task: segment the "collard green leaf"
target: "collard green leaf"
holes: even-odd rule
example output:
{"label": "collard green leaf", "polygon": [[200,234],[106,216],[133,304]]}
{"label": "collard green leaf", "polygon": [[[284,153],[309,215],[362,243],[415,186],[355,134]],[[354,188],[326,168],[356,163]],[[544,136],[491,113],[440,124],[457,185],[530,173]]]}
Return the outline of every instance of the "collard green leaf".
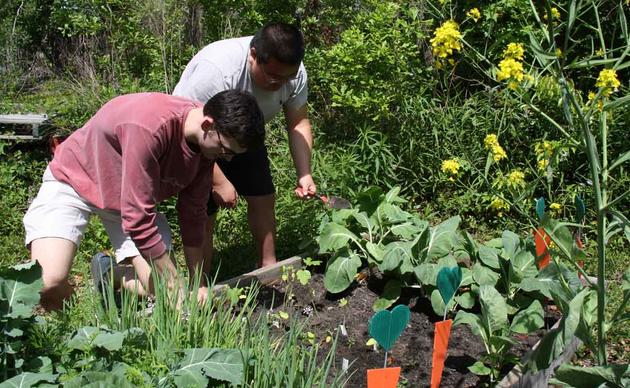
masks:
{"label": "collard green leaf", "polygon": [[534,300],[527,309],[519,311],[512,320],[511,331],[523,334],[528,334],[543,327],[544,323],[544,310],[541,303],[537,300]]}
{"label": "collard green leaf", "polygon": [[535,258],[534,254],[527,250],[520,250],[516,255],[510,262],[510,281],[513,282],[518,283],[522,281],[522,279],[535,277],[538,273],[538,270],[535,263]]}
{"label": "collard green leaf", "polygon": [[577,388],[605,387],[622,387],[627,386],[624,382],[624,380],[630,379],[630,367],[628,364],[622,365],[597,366],[593,367],[575,366],[570,364],[562,364],[555,372],[554,378],[549,383],[556,384],[566,385]]}
{"label": "collard green leaf", "polygon": [[384,203],[379,206],[377,210],[382,220],[384,220],[391,224],[394,223],[400,223],[404,222],[408,220],[412,217],[410,213],[404,211],[397,206],[388,203]]}
{"label": "collard green leaf", "polygon": [[324,253],[327,252],[334,252],[347,246],[351,240],[358,243],[359,238],[349,230],[343,226],[333,223],[329,223],[324,228],[320,236],[319,244],[320,246],[320,252]]}
{"label": "collard green leaf", "polygon": [[492,286],[496,285],[499,279],[500,275],[496,272],[489,268],[484,266],[480,263],[474,263],[472,270],[472,275],[473,279],[477,284],[482,285],[492,285]]}
{"label": "collard green leaf", "polygon": [[39,302],[40,296],[39,292],[43,285],[41,274],[41,266],[35,260],[28,263],[17,265],[13,267],[3,270],[0,276],[0,300],[6,301],[2,305],[2,313],[8,315],[12,318],[26,318],[32,316],[32,310]]}
{"label": "collard green leaf", "polygon": [[500,267],[498,254],[498,250],[494,248],[483,245],[481,245],[478,250],[479,260],[489,267],[498,270]]}
{"label": "collard green leaf", "polygon": [[482,322],[488,332],[493,333],[508,326],[507,307],[504,297],[492,286],[490,285],[480,285],[479,298],[482,314]]}
{"label": "collard green leaf", "polygon": [[208,377],[212,378],[216,380],[225,381],[238,385],[242,383],[243,375],[243,355],[241,351],[237,349],[202,348],[184,349],[184,356],[176,369],[171,372],[177,387],[206,387],[208,384]]}
{"label": "collard green leaf", "polygon": [[94,338],[100,333],[100,329],[96,327],[87,326],[81,328],[77,330],[76,334],[67,342],[67,347],[70,349],[84,350],[88,350],[92,345]]}
{"label": "collard green leaf", "polygon": [[459,216],[455,216],[434,227],[429,229],[429,233],[423,234],[423,235],[420,241],[422,257],[428,260],[440,258],[447,255],[452,249],[458,226],[461,219]]}
{"label": "collard green leaf", "polygon": [[503,254],[506,260],[513,260],[519,250],[520,243],[520,239],[518,235],[513,232],[507,230],[502,233]]}
{"label": "collard green leaf", "polygon": [[[338,209],[333,211],[331,218],[332,222],[341,225],[346,225],[348,219],[359,212],[359,210],[355,209]],[[321,234],[321,229],[320,232]]]}
{"label": "collard green leaf", "polygon": [[328,262],[326,270],[324,282],[326,290],[332,293],[338,293],[348,288],[353,281],[358,269],[361,265],[361,259],[356,253],[346,248],[341,250],[331,258]]}
{"label": "collard green leaf", "polygon": [[372,307],[373,311],[378,311],[383,310],[391,306],[397,301],[401,294],[401,284],[400,280],[396,279],[390,279],[386,284],[383,292],[379,298],[375,301]]}
{"label": "collard green leaf", "polygon": [[414,268],[414,273],[417,279],[421,285],[428,286],[426,285],[436,286],[436,273],[437,265],[432,263],[423,263],[418,266]]}
{"label": "collard green leaf", "polygon": [[479,336],[486,341],[486,336],[480,316],[462,310],[458,310],[457,314],[453,323],[454,327],[461,324],[467,324],[475,335]]}
{"label": "collard green leaf", "polygon": [[455,300],[451,299],[447,307],[445,305],[442,297],[437,289],[434,289],[431,294],[430,299],[433,310],[438,316],[443,316],[446,308],[450,311],[455,305]]}
{"label": "collard green leaf", "polygon": [[385,194],[385,196],[384,201],[388,203],[405,203],[406,201],[402,198],[397,195],[399,194],[401,189],[400,186],[396,186],[392,188]]}
{"label": "collard green leaf", "polygon": [[365,246],[366,249],[370,255],[368,259],[369,263],[377,264],[382,262],[385,252],[385,247],[380,244],[375,244],[368,241]]}
{"label": "collard green leaf", "polygon": [[53,383],[56,381],[57,375],[48,373],[37,373],[25,372],[6,380],[0,384],[0,388],[22,388],[31,387],[44,382]]}
{"label": "collard green leaf", "polygon": [[565,223],[562,223],[545,216],[542,221],[542,225],[546,233],[551,237],[552,241],[556,244],[557,248],[564,256],[573,261],[584,260],[586,256],[582,250],[577,247],[573,235]]}
{"label": "collard green leaf", "polygon": [[408,221],[403,223],[391,226],[390,230],[392,234],[401,238],[405,240],[411,240],[422,231],[419,227],[412,222]]}
{"label": "collard green leaf", "polygon": [[461,285],[462,287],[467,286],[473,283],[474,282],[471,270],[465,267],[462,267],[462,278]]}
{"label": "collard green leaf", "polygon": [[109,351],[115,351],[121,349],[125,338],[125,334],[121,332],[108,332],[101,330],[101,332],[97,334],[92,343],[94,346],[103,348]]}
{"label": "collard green leaf", "polygon": [[455,300],[461,307],[466,309],[470,309],[474,307],[476,303],[476,297],[472,292],[468,291],[456,296],[455,295]]}
{"label": "collard green leaf", "polygon": [[393,271],[397,269],[406,261],[410,264],[413,260],[411,249],[411,244],[408,242],[395,241],[390,243],[385,246],[385,251],[383,257],[383,262],[378,265],[379,270],[384,271]]}
{"label": "collard green leaf", "polygon": [[360,212],[358,213],[354,213],[353,216],[358,223],[364,228],[368,230],[368,233],[371,237],[376,226],[369,217],[366,212]]}
{"label": "collard green leaf", "polygon": [[102,388],[106,387],[129,388],[135,387],[123,376],[122,376],[108,372],[90,371],[84,371],[78,376],[68,381],[63,384],[64,388]]}

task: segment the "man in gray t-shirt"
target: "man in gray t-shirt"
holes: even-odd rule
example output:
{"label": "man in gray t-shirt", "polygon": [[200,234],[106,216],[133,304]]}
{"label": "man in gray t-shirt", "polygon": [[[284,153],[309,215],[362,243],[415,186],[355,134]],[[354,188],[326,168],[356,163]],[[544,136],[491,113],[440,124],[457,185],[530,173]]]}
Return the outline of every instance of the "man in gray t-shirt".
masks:
{"label": "man in gray t-shirt", "polygon": [[[265,25],[254,36],[224,40],[211,43],[196,54],[186,67],[173,94],[204,102],[220,91],[232,89],[248,91],[254,95],[263,113],[266,123],[283,109],[286,120],[290,149],[297,174],[296,196],[302,199],[311,198],[316,192],[316,186],[311,174],[312,130],[307,114],[307,75],[302,61],[304,54],[304,44],[302,34],[296,27],[281,23]],[[239,194],[246,199],[248,206],[248,220],[257,245],[261,266],[267,266],[276,263],[275,246],[275,193],[266,148],[219,160],[214,168],[213,189],[208,208],[207,239],[204,249],[204,272],[208,274],[212,253],[212,236],[218,207],[234,207]]]}

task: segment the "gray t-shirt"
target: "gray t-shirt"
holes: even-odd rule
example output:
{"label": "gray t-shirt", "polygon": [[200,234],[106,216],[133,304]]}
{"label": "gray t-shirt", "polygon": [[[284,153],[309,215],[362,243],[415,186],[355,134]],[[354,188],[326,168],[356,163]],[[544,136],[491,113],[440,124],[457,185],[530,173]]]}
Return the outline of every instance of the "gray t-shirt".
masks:
{"label": "gray t-shirt", "polygon": [[306,104],[308,92],[306,70],[301,62],[296,79],[288,82],[276,91],[267,91],[256,87],[250,78],[249,65],[248,60],[252,36],[237,38],[218,41],[208,45],[195,55],[186,67],[179,82],[173,91],[173,95],[186,97],[204,103],[216,93],[226,90],[241,90],[251,92],[256,99],[264,115],[265,122],[270,121],[284,106],[290,110],[299,108]]}

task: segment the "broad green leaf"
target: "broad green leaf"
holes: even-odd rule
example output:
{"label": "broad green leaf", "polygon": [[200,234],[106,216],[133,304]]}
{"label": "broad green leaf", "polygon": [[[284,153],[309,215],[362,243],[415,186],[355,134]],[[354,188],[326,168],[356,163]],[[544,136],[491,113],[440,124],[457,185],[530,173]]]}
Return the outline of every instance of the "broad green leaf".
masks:
{"label": "broad green leaf", "polygon": [[101,332],[96,335],[93,342],[93,346],[100,347],[112,351],[121,350],[122,346],[125,336],[125,334],[120,332],[108,332],[101,330]]}
{"label": "broad green leaf", "polygon": [[24,369],[31,372],[40,373],[48,373],[53,374],[52,360],[48,357],[44,356],[38,356],[38,357],[28,361],[24,367]]}
{"label": "broad green leaf", "polygon": [[437,265],[432,263],[423,263],[418,266],[414,268],[414,273],[417,279],[421,285],[428,286],[426,285],[436,286],[436,273]]}
{"label": "broad green leaf", "polygon": [[576,388],[609,387],[624,387],[630,378],[630,367],[628,364],[622,365],[597,366],[593,367],[575,366],[570,364],[563,364],[555,371],[554,378],[550,380],[550,384],[559,384],[563,386],[568,386]]}
{"label": "broad green leaf", "polygon": [[413,237],[418,235],[422,230],[412,222],[404,222],[404,223],[396,225],[391,226],[390,229],[391,233],[406,240],[411,240]]}
{"label": "broad green leaf", "polygon": [[513,282],[518,283],[522,281],[522,279],[535,277],[538,273],[538,270],[535,263],[535,256],[530,251],[526,250],[520,250],[516,255],[510,262],[510,281]]}
{"label": "broad green leaf", "polygon": [[528,334],[543,327],[544,323],[544,310],[541,304],[538,300],[534,300],[527,309],[522,310],[516,314],[512,321],[511,327],[511,331],[523,334]]}
{"label": "broad green leaf", "polygon": [[39,302],[40,296],[39,292],[43,285],[41,274],[41,268],[38,262],[32,261],[28,263],[14,266],[3,270],[0,274],[0,300],[6,301],[2,306],[2,312],[9,315],[12,318],[26,318],[32,316],[32,310]]}
{"label": "broad green leaf", "polygon": [[519,248],[520,243],[520,239],[518,235],[513,232],[507,230],[502,233],[503,252],[505,259],[509,260],[513,260],[517,253]]}
{"label": "broad green leaf", "polygon": [[184,350],[184,357],[176,368],[171,373],[177,387],[201,387],[205,388],[208,384],[208,377],[218,380],[230,382],[231,384],[238,385],[242,383],[243,377],[243,354],[239,349],[198,348]]}
{"label": "broad green leaf", "polygon": [[452,249],[456,231],[461,219],[459,216],[455,216],[430,229],[428,234],[423,234],[420,243],[422,247],[421,255],[428,260],[440,258],[447,255]]}
{"label": "broad green leaf", "polygon": [[[606,111],[614,110],[618,109],[629,103],[630,103],[630,95],[627,95],[622,97],[616,98],[604,104],[603,110],[608,110]],[[619,160],[615,160],[611,165],[609,169],[609,171],[618,166],[619,164]],[[621,70],[622,65],[616,69]]]}
{"label": "broad green leaf", "polygon": [[375,225],[367,214],[366,212],[362,212],[358,213],[354,213],[353,216],[361,226],[368,230],[368,234],[371,236],[373,235],[376,225]]}
{"label": "broad green leaf", "polygon": [[375,301],[372,307],[373,311],[378,311],[383,310],[389,307],[398,300],[401,294],[401,284],[400,280],[396,279],[390,279],[386,284],[383,292],[379,298]]}
{"label": "broad green leaf", "polygon": [[529,367],[532,372],[535,372],[547,369],[552,362],[561,354],[564,347],[561,332],[559,328],[554,328],[556,329],[549,330],[540,341],[539,346],[533,350],[528,363]]}
{"label": "broad green leaf", "polygon": [[411,244],[408,242],[404,242],[396,241],[390,243],[385,246],[385,251],[383,257],[383,262],[378,265],[379,270],[384,271],[393,271],[400,267],[405,261],[411,263],[413,260],[411,249]]}
{"label": "broad green leaf", "polygon": [[493,248],[483,245],[481,245],[478,250],[479,260],[489,267],[495,269],[499,269],[500,267],[498,253],[497,249]]}
{"label": "broad green leaf", "polygon": [[453,256],[449,255],[448,254],[447,256],[440,258],[437,263],[438,268],[437,273],[443,267],[454,267],[458,266],[458,264],[456,260]]}
{"label": "broad green leaf", "polygon": [[393,205],[389,203],[382,203],[377,210],[383,219],[391,223],[400,223],[409,220],[413,216],[409,213],[404,211],[397,206]]}
{"label": "broad green leaf", "polygon": [[326,290],[332,293],[338,293],[348,288],[353,281],[358,269],[361,265],[361,259],[355,252],[351,251],[346,248],[340,251],[329,260],[327,265],[324,282]]}
{"label": "broad green leaf", "polygon": [[483,362],[477,360],[474,364],[468,367],[468,370],[472,372],[473,374],[483,376],[490,375],[490,374],[492,370],[486,366]]}
{"label": "broad green leaf", "polygon": [[22,388],[31,387],[43,382],[52,383],[56,382],[57,375],[48,373],[37,373],[25,372],[11,378],[1,383],[0,384],[0,388]]}
{"label": "broad green leaf", "polygon": [[125,376],[116,375],[109,372],[89,371],[85,371],[63,384],[64,388],[102,388],[106,387],[129,388],[135,387],[127,380]]}
{"label": "broad green leaf", "polygon": [[445,305],[442,297],[436,288],[431,294],[430,299],[433,310],[438,316],[443,316],[445,312],[446,307],[449,311],[455,306],[455,300],[451,299],[447,307]]}
{"label": "broad green leaf", "polygon": [[96,327],[87,326],[81,328],[77,330],[76,334],[67,342],[67,347],[70,349],[87,350],[91,347],[95,337],[100,333],[100,329]]}
{"label": "broad green leaf", "polygon": [[[630,160],[630,150],[624,153],[617,158],[616,160],[611,163],[609,167],[609,171],[610,171],[624,163]],[[625,96],[627,97],[625,98],[630,97],[630,96]]]}
{"label": "broad green leaf", "polygon": [[492,285],[480,285],[479,298],[482,314],[482,323],[490,334],[508,326],[507,307],[505,300],[497,290]]}
{"label": "broad green leaf", "polygon": [[355,214],[358,213],[358,209],[337,209],[333,211],[331,218],[332,222],[337,224],[344,225],[346,224],[347,220]]}
{"label": "broad green leaf", "polygon": [[573,235],[569,229],[565,224],[552,219],[547,216],[543,218],[542,225],[545,231],[551,238],[557,247],[564,256],[573,261],[581,260],[585,259],[585,253],[577,247]]}
{"label": "broad green leaf", "polygon": [[320,247],[320,252],[324,253],[329,252],[334,252],[347,246],[350,241],[354,241],[358,243],[359,239],[355,234],[343,226],[333,223],[329,223],[324,228],[321,234],[319,243]]}
{"label": "broad green leaf", "polygon": [[456,296],[455,295],[455,300],[461,307],[466,309],[470,309],[474,307],[476,303],[476,297],[472,292],[468,291]]}
{"label": "broad green leaf", "polygon": [[384,201],[388,203],[405,203],[406,201],[398,196],[398,193],[399,195],[401,189],[400,186],[396,186],[392,188],[391,188],[388,193],[385,194],[385,196]]}
{"label": "broad green leaf", "polygon": [[476,263],[473,265],[472,274],[473,280],[480,285],[492,285],[492,286],[496,285],[499,279],[500,275],[491,269],[484,266],[480,263]]}
{"label": "broad green leaf", "polygon": [[467,286],[473,283],[474,282],[472,272],[471,270],[465,267],[462,267],[462,279],[461,286]]}
{"label": "broad green leaf", "polygon": [[361,211],[365,211],[368,215],[372,215],[380,204],[384,197],[383,190],[379,187],[373,186],[357,195],[356,202],[358,207]]}
{"label": "broad green leaf", "polygon": [[622,290],[626,291],[630,291],[630,268],[629,267],[624,273],[622,277]]}
{"label": "broad green leaf", "polygon": [[454,320],[453,325],[454,327],[461,324],[468,324],[474,335],[480,336],[485,342],[485,334],[480,316],[461,310],[459,310]]}
{"label": "broad green leaf", "polygon": [[373,243],[368,241],[365,246],[367,251],[370,255],[371,260],[367,259],[372,263],[373,263],[377,264],[382,262],[385,252],[385,248],[379,243],[380,244],[375,244]]}

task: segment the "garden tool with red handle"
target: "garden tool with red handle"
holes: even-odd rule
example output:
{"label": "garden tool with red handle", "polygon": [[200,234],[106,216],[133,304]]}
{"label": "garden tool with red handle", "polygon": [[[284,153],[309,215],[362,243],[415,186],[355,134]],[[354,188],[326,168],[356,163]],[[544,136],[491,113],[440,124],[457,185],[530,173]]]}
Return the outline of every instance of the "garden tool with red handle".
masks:
{"label": "garden tool with red handle", "polygon": [[333,209],[347,209],[351,207],[350,203],[347,199],[339,197],[322,195],[318,194],[314,194],[314,198],[321,200],[325,205]]}

